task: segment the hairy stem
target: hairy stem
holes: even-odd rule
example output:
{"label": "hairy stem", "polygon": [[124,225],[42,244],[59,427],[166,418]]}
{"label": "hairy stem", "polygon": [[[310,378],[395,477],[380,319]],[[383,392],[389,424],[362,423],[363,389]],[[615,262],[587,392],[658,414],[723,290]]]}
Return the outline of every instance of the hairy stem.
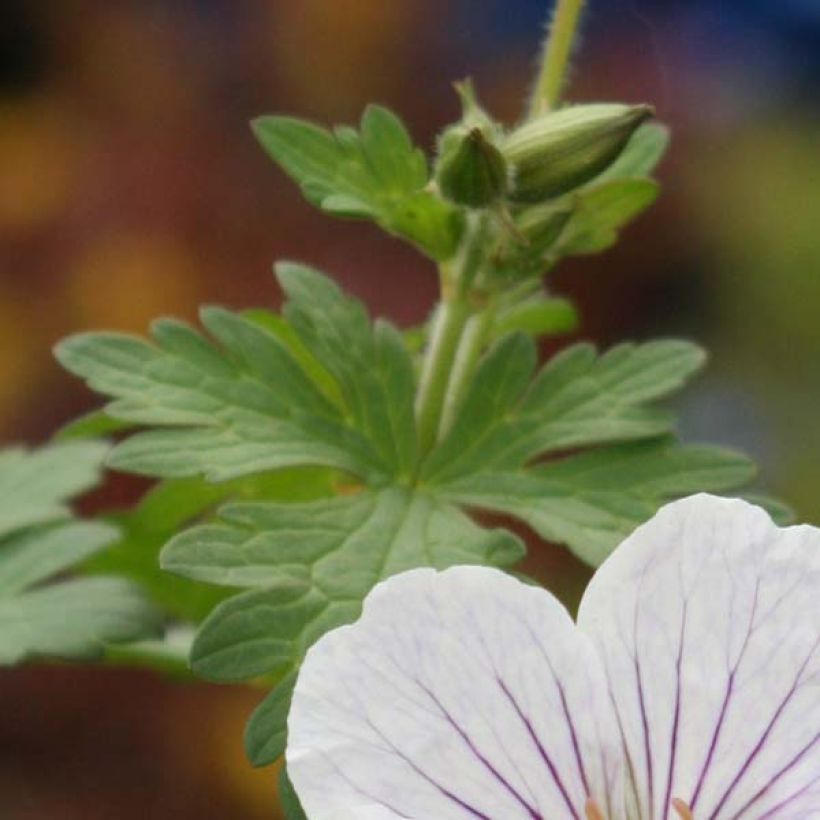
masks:
{"label": "hairy stem", "polygon": [[442,406],[446,393],[452,367],[464,328],[470,316],[469,306],[461,299],[444,300],[439,304],[433,317],[431,334],[426,356],[423,363],[416,406],[420,450],[423,455],[430,450],[437,440]]}
{"label": "hairy stem", "polygon": [[543,50],[540,69],[532,97],[530,109],[530,117],[535,117],[548,111],[558,105],[566,79],[567,69],[585,0],[557,0],[555,12]]}
{"label": "hairy stem", "polygon": [[444,399],[439,430],[440,437],[446,434],[452,426],[457,412],[468,388],[492,326],[494,315],[492,309],[486,309],[469,318],[465,325],[453,363],[450,379]]}
{"label": "hairy stem", "polygon": [[482,312],[473,302],[471,288],[485,260],[485,243],[486,219],[483,215],[471,215],[458,252],[449,264],[441,267],[441,301],[434,314],[429,342],[423,363],[416,403],[416,413],[419,435],[420,450],[422,457],[433,447],[440,437],[443,410],[461,340],[471,317]]}

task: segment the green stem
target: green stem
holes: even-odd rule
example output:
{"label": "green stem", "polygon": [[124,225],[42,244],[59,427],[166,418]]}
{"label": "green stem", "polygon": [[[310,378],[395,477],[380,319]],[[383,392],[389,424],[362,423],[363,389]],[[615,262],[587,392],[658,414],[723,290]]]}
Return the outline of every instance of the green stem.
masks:
{"label": "green stem", "polygon": [[437,440],[441,413],[453,363],[462,333],[470,315],[470,309],[466,302],[459,299],[440,302],[433,319],[432,330],[427,354],[423,363],[416,406],[420,452],[425,455]]}
{"label": "green stem", "polygon": [[543,50],[541,66],[532,97],[529,117],[535,117],[554,108],[558,105],[565,82],[567,69],[585,0],[557,0],[556,9]]}
{"label": "green stem", "polygon": [[478,312],[471,302],[471,287],[485,260],[486,216],[474,214],[470,216],[459,251],[450,264],[442,267],[441,276],[442,298],[433,318],[430,338],[423,364],[416,404],[416,415],[419,434],[419,447],[422,458],[434,446],[440,436],[442,413],[455,360],[465,328],[471,316]]}
{"label": "green stem", "polygon": [[470,317],[466,323],[455,356],[442,410],[439,432],[440,436],[445,435],[451,428],[474,374],[476,366],[483,350],[493,323],[494,315],[493,309],[489,308]]}

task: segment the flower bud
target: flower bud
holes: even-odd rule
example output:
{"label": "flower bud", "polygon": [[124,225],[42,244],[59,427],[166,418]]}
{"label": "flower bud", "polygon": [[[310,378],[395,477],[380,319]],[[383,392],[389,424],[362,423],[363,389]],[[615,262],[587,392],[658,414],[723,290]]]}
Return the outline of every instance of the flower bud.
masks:
{"label": "flower bud", "polygon": [[508,175],[506,163],[500,151],[486,136],[480,127],[455,126],[445,133],[441,140],[440,153],[435,172],[436,180],[442,195],[454,203],[472,208],[486,207],[501,198],[507,191]]}
{"label": "flower bud", "polygon": [[589,104],[574,106],[546,114],[522,126],[511,133],[503,144],[502,153],[513,169],[514,179],[512,198],[522,202],[535,202],[565,193],[586,183],[602,172],[617,159],[638,127],[654,113],[651,107],[616,104]]}

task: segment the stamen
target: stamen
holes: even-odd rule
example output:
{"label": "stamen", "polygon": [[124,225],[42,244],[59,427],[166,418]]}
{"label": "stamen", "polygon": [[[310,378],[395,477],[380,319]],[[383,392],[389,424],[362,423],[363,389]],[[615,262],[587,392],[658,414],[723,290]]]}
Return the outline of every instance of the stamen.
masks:
{"label": "stamen", "polygon": [[672,800],[672,805],[676,812],[682,820],[694,820],[692,812],[686,804],[681,800],[676,798]]}
{"label": "stamen", "polygon": [[[585,805],[585,810],[586,820],[606,820],[604,814],[593,798],[589,798]],[[683,820],[694,820],[692,812],[686,804],[678,798],[672,799],[672,806],[679,817]]]}

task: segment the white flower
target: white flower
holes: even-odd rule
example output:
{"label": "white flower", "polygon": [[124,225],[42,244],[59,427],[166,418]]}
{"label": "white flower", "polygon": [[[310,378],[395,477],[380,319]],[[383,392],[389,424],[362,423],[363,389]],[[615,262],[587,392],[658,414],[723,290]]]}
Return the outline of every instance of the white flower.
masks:
{"label": "white flower", "polygon": [[297,683],[289,723],[288,768],[309,820],[476,820],[585,820],[662,820],[693,817],[697,820],[798,820],[820,817],[820,530],[806,526],[778,529],[764,511],[744,502],[699,495],[669,505],[627,539],[597,572],[582,601],[577,626],[551,594],[491,569],[473,567],[405,572],[377,586],[368,597],[360,621],[324,636],[308,654]]}

